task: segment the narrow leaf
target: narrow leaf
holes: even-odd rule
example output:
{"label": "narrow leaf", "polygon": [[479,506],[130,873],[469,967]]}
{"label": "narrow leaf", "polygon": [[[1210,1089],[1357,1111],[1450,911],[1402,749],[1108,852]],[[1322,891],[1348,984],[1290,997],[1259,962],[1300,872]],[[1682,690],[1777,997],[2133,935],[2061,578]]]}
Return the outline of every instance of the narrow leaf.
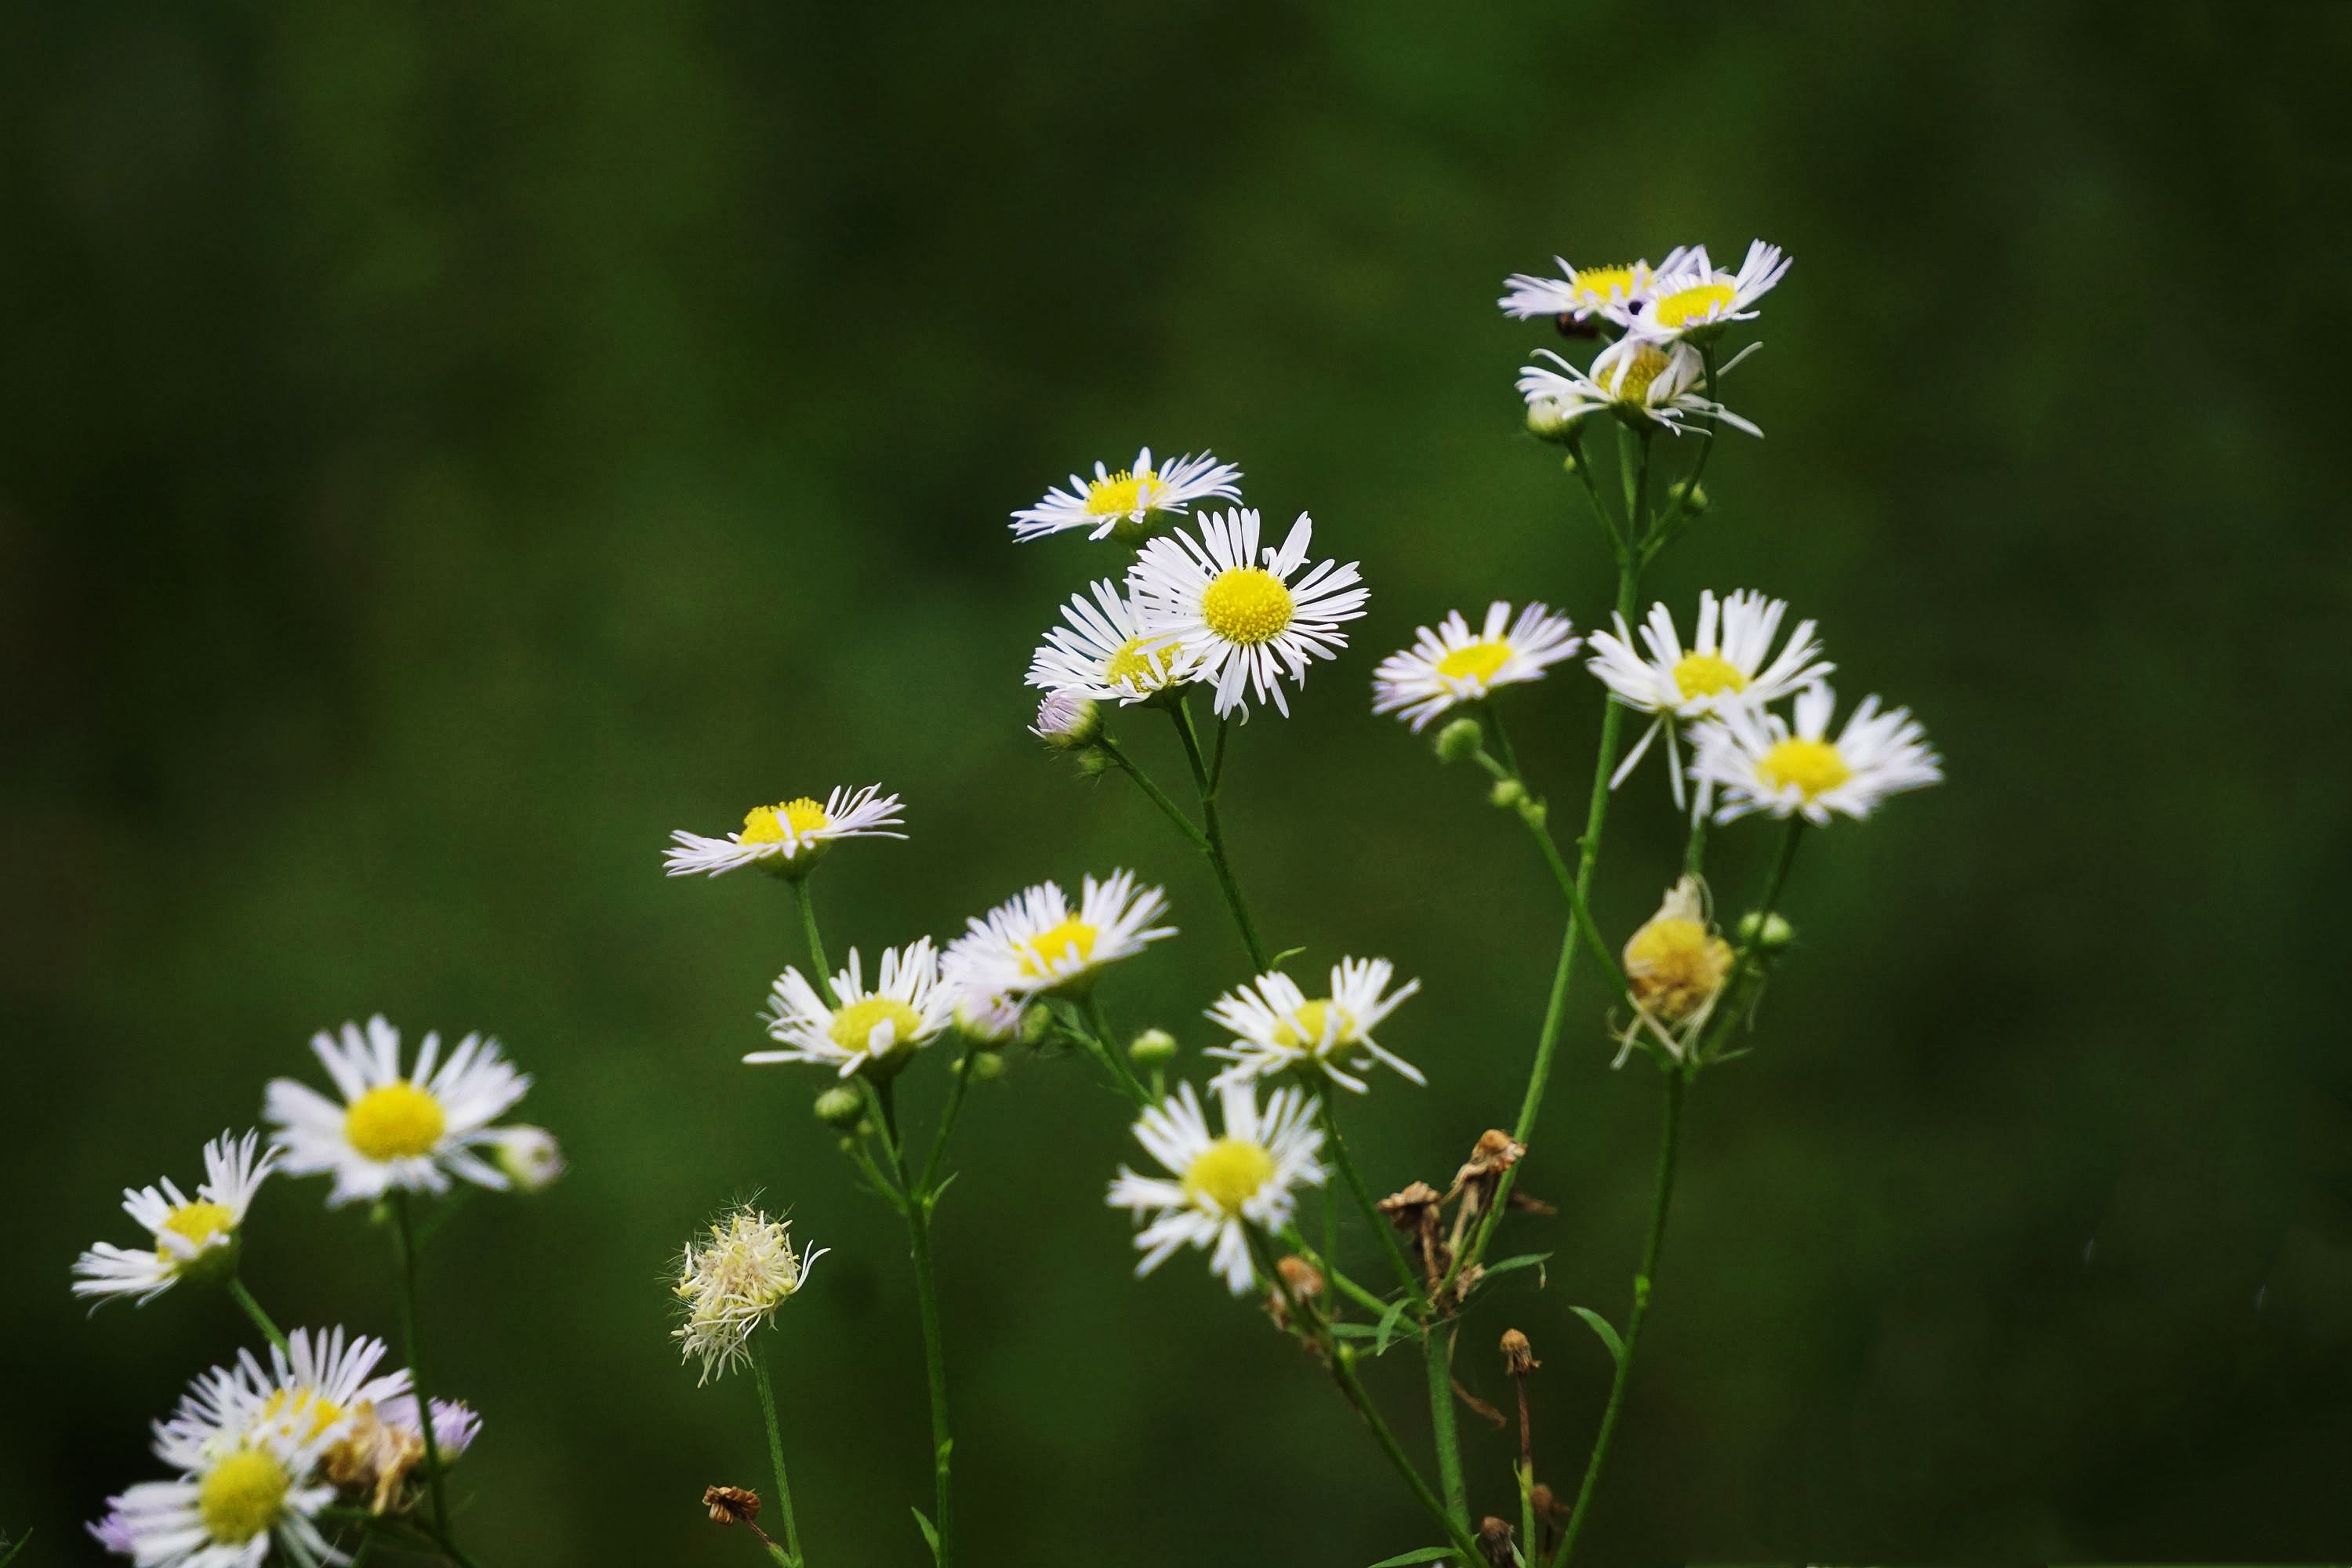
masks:
{"label": "narrow leaf", "polygon": [[0,1552],[0,1568],[7,1568],[8,1564],[13,1563],[30,1540],[32,1531],[28,1529],[24,1536],[19,1538],[11,1545],[0,1539],[0,1545],[6,1548],[5,1552]]}
{"label": "narrow leaf", "polygon": [[1552,1255],[1548,1252],[1516,1256],[1486,1267],[1483,1277],[1489,1278],[1506,1271],[1543,1264]]}
{"label": "narrow leaf", "polygon": [[1571,1308],[1593,1331],[1605,1345],[1621,1372],[1625,1364],[1626,1351],[1617,1331],[1604,1317],[1593,1310],[1580,1306]]}
{"label": "narrow leaf", "polygon": [[1370,1568],[1407,1568],[1411,1565],[1442,1561],[1456,1555],[1455,1548],[1448,1546],[1421,1549],[1387,1559],[1371,1565]]}
{"label": "narrow leaf", "polygon": [[1380,1321],[1375,1350],[1376,1356],[1384,1353],[1400,1319],[1408,1303],[1403,1300],[1400,1300],[1390,1307]]}
{"label": "narrow leaf", "polygon": [[940,1543],[938,1534],[932,1523],[919,1508],[910,1508],[931,1553],[934,1563],[938,1562],[940,1552]]}

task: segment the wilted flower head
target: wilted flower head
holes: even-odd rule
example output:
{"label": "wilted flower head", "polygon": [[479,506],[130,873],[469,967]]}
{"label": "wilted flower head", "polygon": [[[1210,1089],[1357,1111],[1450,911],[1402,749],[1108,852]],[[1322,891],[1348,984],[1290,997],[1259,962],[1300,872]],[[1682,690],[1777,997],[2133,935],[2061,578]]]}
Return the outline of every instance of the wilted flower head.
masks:
{"label": "wilted flower head", "polygon": [[1709,927],[1698,879],[1685,875],[1666,893],[1656,913],[1633,934],[1622,950],[1626,981],[1636,1003],[1668,1024],[1678,1024],[1701,1015],[1719,991],[1734,962],[1731,947]]}
{"label": "wilted flower head", "polygon": [[786,1221],[772,1221],[758,1209],[744,1205],[711,1226],[704,1244],[686,1246],[676,1294],[687,1303],[686,1320],[674,1333],[685,1358],[702,1362],[701,1383],[747,1358],[749,1338],[799,1289],[822,1249],[812,1247],[795,1256]]}

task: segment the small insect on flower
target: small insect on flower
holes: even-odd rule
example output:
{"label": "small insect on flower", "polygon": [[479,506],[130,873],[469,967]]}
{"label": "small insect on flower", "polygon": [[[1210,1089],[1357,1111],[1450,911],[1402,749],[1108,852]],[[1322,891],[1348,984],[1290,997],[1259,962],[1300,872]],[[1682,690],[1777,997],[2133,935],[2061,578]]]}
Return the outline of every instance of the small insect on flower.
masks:
{"label": "small insect on flower", "polygon": [[939,982],[939,961],[929,938],[925,937],[880,955],[877,981],[870,989],[864,982],[859,953],[852,949],[846,967],[833,978],[832,992],[839,1005],[831,1005],[796,968],[788,967],[773,984],[766,1032],[786,1048],[749,1053],[742,1059],[752,1066],[801,1060],[833,1068],[844,1078],[863,1071],[887,1075],[901,1068],[918,1047],[931,1041],[954,1020],[954,993]]}
{"label": "small insect on flower", "polygon": [[[1704,394],[1712,391],[1701,354],[1688,344],[1677,342],[1664,345],[1630,334],[1599,352],[1588,373],[1549,349],[1535,352],[1559,368],[1524,365],[1517,385],[1530,411],[1530,421],[1549,432],[1561,430],[1588,415],[1605,411],[1637,430],[1661,428],[1678,436],[1695,417],[1760,437],[1761,429]],[[1747,351],[1717,368],[1717,375],[1727,373]]]}
{"label": "small insect on flower", "polygon": [[1024,542],[1069,530],[1087,530],[1091,540],[1112,538],[1127,543],[1142,538],[1169,515],[1185,513],[1194,502],[1213,499],[1239,500],[1240,469],[1216,461],[1212,454],[1187,455],[1156,467],[1150,448],[1141,449],[1131,468],[1112,472],[1097,461],[1093,480],[1071,474],[1067,489],[1052,489],[1038,505],[1014,512],[1011,526],[1016,540]]}
{"label": "small insect on flower", "polygon": [[1235,1037],[1232,1045],[1212,1048],[1204,1054],[1233,1061],[1212,1083],[1218,1088],[1297,1068],[1318,1072],[1352,1092],[1366,1092],[1366,1082],[1344,1068],[1362,1070],[1378,1059],[1417,1085],[1426,1082],[1420,1070],[1379,1045],[1370,1032],[1420,986],[1415,979],[1382,995],[1393,971],[1389,960],[1344,958],[1329,971],[1330,994],[1310,1000],[1287,974],[1272,971],[1220,998],[1206,1014]]}
{"label": "small insect on flower", "polygon": [[356,1023],[343,1026],[339,1038],[321,1031],[311,1046],[341,1096],[341,1104],[290,1079],[275,1079],[267,1087],[266,1110],[289,1174],[333,1173],[329,1205],[377,1197],[395,1189],[437,1194],[448,1189],[452,1175],[494,1190],[509,1186],[508,1175],[476,1152],[497,1143],[504,1132],[489,1123],[521,1099],[531,1081],[502,1058],[497,1041],[469,1033],[442,1062],[438,1034],[426,1035],[412,1071],[400,1070],[400,1034],[381,1014],[369,1019],[364,1037]]}
{"label": "small insect on flower", "polygon": [[1755,319],[1754,303],[1780,281],[1791,264],[1780,248],[1759,240],[1753,240],[1737,273],[1716,269],[1704,245],[1671,253],[1654,276],[1646,299],[1612,304],[1602,312],[1629,333],[1656,341],[1710,342],[1732,322]]}
{"label": "small insect on flower", "polygon": [[256,1131],[234,1140],[225,1131],[203,1148],[206,1177],[190,1199],[166,1177],[159,1184],[124,1192],[123,1211],[153,1239],[152,1248],[128,1249],[99,1241],[73,1264],[73,1294],[101,1299],[128,1295],[142,1305],[184,1278],[203,1281],[225,1278],[235,1269],[244,1221],[253,1197],[279,1158],[277,1150],[262,1151]]}
{"label": "small insect on flower", "polygon": [[1025,683],[1055,693],[1075,693],[1100,701],[1136,704],[1185,682],[1191,676],[1173,644],[1144,635],[1136,607],[1115,583],[1107,578],[1090,584],[1091,604],[1086,595],[1073,595],[1062,612],[1067,626],[1049,629],[1034,656]]}
{"label": "small insect on flower", "polygon": [[683,1359],[701,1361],[700,1384],[749,1358],[751,1334],[772,1319],[780,1306],[802,1288],[814,1263],[825,1250],[811,1247],[795,1255],[787,1221],[772,1221],[758,1209],[744,1205],[712,1225],[703,1244],[686,1246],[675,1294],[686,1304],[685,1321],[671,1335],[680,1343]]}
{"label": "small insect on flower", "polygon": [[1556,257],[1560,278],[1516,273],[1506,279],[1506,292],[1496,303],[1505,313],[1517,320],[1553,318],[1566,324],[1580,323],[1613,309],[1634,309],[1649,299],[1655,273],[1646,261],[1579,268]]}
{"label": "small insect on flower", "polygon": [[1368,596],[1356,564],[1325,561],[1300,576],[1312,540],[1312,521],[1302,512],[1280,548],[1259,549],[1260,518],[1255,510],[1241,509],[1202,518],[1198,540],[1181,532],[1148,543],[1139,553],[1129,579],[1139,626],[1155,646],[1171,646],[1190,679],[1214,686],[1214,710],[1222,717],[1240,708],[1246,719],[1248,691],[1287,714],[1281,676],[1301,686],[1312,658],[1333,658],[1347,641],[1339,626],[1363,615]]}
{"label": "small insect on flower", "polygon": [[1295,1088],[1277,1089],[1260,1113],[1254,1086],[1243,1081],[1220,1088],[1223,1133],[1212,1137],[1195,1091],[1188,1082],[1173,1096],[1144,1110],[1133,1130],[1138,1140],[1171,1177],[1140,1176],[1124,1166],[1108,1190],[1108,1203],[1152,1220],[1135,1238],[1143,1254],[1136,1273],[1148,1274],[1185,1244],[1212,1250],[1211,1266],[1236,1296],[1248,1292],[1255,1273],[1245,1226],[1278,1232],[1295,1212],[1297,1187],[1322,1184],[1327,1173],[1318,1159],[1324,1134],[1315,1123],[1318,1105]]}
{"label": "small insect on flower", "polygon": [[1552,612],[1541,604],[1528,604],[1511,623],[1509,603],[1498,600],[1489,605],[1482,628],[1475,635],[1459,611],[1451,611],[1436,629],[1418,627],[1415,647],[1391,655],[1379,665],[1374,676],[1375,714],[1400,710],[1415,732],[1455,705],[1486,698],[1501,686],[1540,679],[1549,666],[1573,656],[1580,645],[1569,618]]}
{"label": "small insect on flower", "polygon": [[1834,666],[1822,660],[1813,620],[1801,621],[1793,628],[1776,658],[1771,651],[1788,605],[1743,589],[1718,602],[1713,591],[1702,591],[1693,644],[1685,652],[1670,610],[1664,603],[1654,604],[1640,634],[1648,657],[1637,653],[1622,615],[1614,617],[1615,633],[1593,632],[1588,668],[1607,686],[1617,703],[1658,716],[1611,776],[1612,790],[1628,776],[1662,730],[1666,732],[1671,784],[1677,806],[1683,803],[1682,769],[1674,721],[1701,720],[1732,707],[1757,707],[1777,700],[1832,672]]}
{"label": "small insect on flower", "polygon": [[1748,708],[1730,708],[1695,730],[1692,777],[1721,787],[1726,796],[1715,817],[1719,824],[1760,811],[1781,818],[1798,813],[1815,825],[1827,825],[1834,812],[1863,819],[1887,795],[1942,782],[1940,759],[1926,743],[1924,730],[1905,708],[1880,712],[1875,695],[1857,705],[1834,742],[1826,735],[1836,701],[1832,689],[1817,682],[1797,695],[1793,725],[1777,715]]}
{"label": "small insect on flower", "polygon": [[1023,1000],[1048,991],[1083,991],[1104,966],[1139,952],[1148,943],[1176,934],[1173,927],[1150,924],[1168,909],[1164,893],[1158,888],[1137,889],[1133,874],[1121,869],[1102,881],[1086,877],[1077,910],[1073,912],[1061,888],[1050,881],[1033,886],[983,917],[968,920],[968,931],[950,945],[942,964],[946,985],[961,997]]}
{"label": "small insect on flower", "polygon": [[907,837],[889,829],[902,825],[898,795],[878,796],[878,784],[854,791],[836,786],[823,804],[805,796],[750,810],[740,831],[722,838],[707,837],[678,829],[672,834],[673,847],[664,852],[665,871],[671,876],[707,874],[714,877],[744,866],[760,865],[789,881],[806,877],[836,839],[856,837]]}

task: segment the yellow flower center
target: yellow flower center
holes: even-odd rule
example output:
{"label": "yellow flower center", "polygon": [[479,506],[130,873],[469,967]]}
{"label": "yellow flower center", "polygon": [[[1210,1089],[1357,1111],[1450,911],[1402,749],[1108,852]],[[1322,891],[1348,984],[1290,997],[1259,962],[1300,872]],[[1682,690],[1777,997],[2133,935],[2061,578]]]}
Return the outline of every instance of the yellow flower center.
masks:
{"label": "yellow flower center", "polygon": [[1314,999],[1304,1002],[1294,1014],[1276,1027],[1273,1037],[1278,1045],[1293,1048],[1314,1048],[1321,1045],[1328,1026],[1336,1020],[1336,1028],[1331,1030],[1331,1042],[1334,1047],[1353,1043],[1357,1037],[1356,1020],[1332,999]]}
{"label": "yellow flower center", "polygon": [[1216,1141],[1192,1160],[1182,1178],[1182,1186],[1196,1204],[1226,1215],[1238,1215],[1242,1205],[1272,1178],[1276,1168],[1272,1155],[1259,1144],[1226,1136]]}
{"label": "yellow flower center", "polygon": [[748,813],[738,838],[740,843],[778,843],[786,839],[786,824],[793,835],[804,835],[829,826],[830,819],[820,804],[807,797],[801,797],[772,806],[760,806]]}
{"label": "yellow flower center", "polygon": [[1681,290],[1659,300],[1653,308],[1653,319],[1661,328],[1678,329],[1713,319],[1717,314],[1728,309],[1737,296],[1733,286],[1719,282],[1709,282]]}
{"label": "yellow flower center", "polygon": [[1778,788],[1794,784],[1810,801],[1850,780],[1853,773],[1832,742],[1790,738],[1776,743],[1759,764],[1759,773],[1769,785]]}
{"label": "yellow flower center", "polygon": [[1685,700],[1739,692],[1747,687],[1749,679],[1738,668],[1717,653],[1692,653],[1682,658],[1673,668],[1673,677],[1682,696]]}
{"label": "yellow flower center", "polygon": [[1085,503],[1087,513],[1097,516],[1118,516],[1150,509],[1165,486],[1154,470],[1147,468],[1137,474],[1123,469],[1090,483]]}
{"label": "yellow flower center", "polygon": [[1287,588],[1269,573],[1257,567],[1227,568],[1208,585],[1202,597],[1202,612],[1210,629],[1225,641],[1244,646],[1261,645],[1280,634],[1292,622],[1296,605]]}
{"label": "yellow flower center", "polygon": [[215,1467],[199,1486],[198,1513],[215,1543],[240,1545],[265,1532],[278,1517],[292,1479],[278,1460],[266,1450],[247,1448],[234,1454]]}
{"label": "yellow flower center", "polygon": [[920,1030],[921,1017],[910,1005],[890,997],[874,996],[851,1004],[836,1013],[828,1029],[829,1037],[845,1050],[855,1053],[866,1050],[875,1027],[886,1022],[892,1026],[891,1037],[880,1048],[886,1052],[893,1046],[911,1040]]}
{"label": "yellow flower center", "polygon": [[1627,298],[1635,287],[1636,280],[1633,269],[1626,265],[1578,269],[1572,274],[1571,289],[1579,299],[1590,305],[1595,306]]}
{"label": "yellow flower center", "polygon": [[1023,971],[1028,975],[1040,977],[1054,973],[1054,966],[1073,955],[1082,963],[1090,962],[1098,934],[1097,928],[1072,916],[1028,941],[1029,952],[1023,956]]}
{"label": "yellow flower center", "polygon": [[344,1412],[340,1405],[321,1396],[314,1390],[289,1391],[281,1388],[272,1392],[261,1407],[260,1420],[265,1423],[274,1423],[290,1415],[308,1415],[309,1430],[301,1435],[306,1439],[316,1436],[342,1417]]}
{"label": "yellow flower center", "polygon": [[1663,915],[1645,922],[1627,943],[1623,953],[1628,984],[1639,1004],[1671,1023],[1692,1016],[1720,987],[1734,958],[1729,945],[1697,920]]}
{"label": "yellow flower center", "polygon": [[346,1114],[345,1136],[352,1146],[368,1159],[383,1162],[425,1154],[438,1143],[446,1129],[446,1113],[434,1096],[404,1080],[372,1088],[351,1104]]}
{"label": "yellow flower center", "polygon": [[1490,680],[1510,656],[1511,649],[1507,642],[1501,639],[1476,641],[1448,653],[1437,664],[1436,672],[1441,678],[1474,679],[1482,682]]}
{"label": "yellow flower center", "polygon": [[[226,1205],[198,1200],[172,1208],[164,1218],[163,1229],[179,1236],[201,1248],[209,1240],[231,1230],[235,1223],[233,1213]],[[158,1258],[167,1263],[175,1261],[173,1254],[158,1246]]]}
{"label": "yellow flower center", "polygon": [[1145,639],[1139,637],[1128,638],[1105,662],[1104,678],[1110,683],[1130,682],[1148,688],[1163,683],[1177,658],[1177,648],[1171,644],[1147,654],[1139,650]]}
{"label": "yellow flower center", "polygon": [[1644,404],[1653,383],[1666,370],[1669,361],[1667,353],[1654,345],[1643,342],[1612,367],[1602,384],[1618,403],[1639,405]]}

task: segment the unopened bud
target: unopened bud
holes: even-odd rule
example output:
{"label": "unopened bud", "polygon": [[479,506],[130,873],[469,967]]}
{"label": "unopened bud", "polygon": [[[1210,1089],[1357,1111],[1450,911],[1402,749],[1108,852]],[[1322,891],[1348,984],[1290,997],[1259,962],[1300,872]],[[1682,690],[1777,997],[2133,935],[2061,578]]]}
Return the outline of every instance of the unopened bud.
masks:
{"label": "unopened bud", "polygon": [[1040,701],[1032,732],[1055,749],[1071,750],[1090,746],[1100,736],[1102,726],[1098,707],[1094,700],[1077,692],[1059,690],[1051,692]]}
{"label": "unopened bud", "polygon": [[1793,941],[1793,929],[1788,921],[1778,914],[1759,915],[1759,911],[1750,911],[1738,921],[1738,932],[1742,942],[1767,952],[1778,952],[1787,947]]}
{"label": "unopened bud", "polygon": [[1127,1048],[1130,1060],[1139,1066],[1160,1066],[1171,1061],[1178,1053],[1178,1043],[1172,1035],[1157,1027],[1146,1029],[1135,1037]]}
{"label": "unopened bud", "polygon": [[1494,1568],[1510,1568],[1517,1555],[1512,1544],[1513,1526],[1496,1516],[1487,1516],[1482,1521],[1478,1530],[1476,1543],[1481,1556]]}
{"label": "unopened bud", "polygon": [[1109,757],[1098,748],[1090,748],[1076,752],[1076,769],[1081,777],[1096,777],[1107,773],[1113,764]]}
{"label": "unopened bud", "polygon": [[1520,803],[1518,809],[1521,816],[1529,826],[1540,829],[1548,823],[1548,804],[1540,799],[1529,798]]}
{"label": "unopened bud", "polygon": [[1490,791],[1490,801],[1496,807],[1506,810],[1519,807],[1527,798],[1527,793],[1522,784],[1515,778],[1504,778],[1496,780]]}
{"label": "unopened bud", "polygon": [[1702,483],[1678,482],[1669,488],[1669,501],[1685,509],[1693,516],[1702,514],[1709,509],[1710,500]]}
{"label": "unopened bud", "polygon": [[1041,1045],[1052,1029],[1054,1021],[1050,1008],[1041,1001],[1030,1005],[1021,1015],[1018,1037],[1021,1044],[1033,1047]]}
{"label": "unopened bud", "polygon": [[[1564,442],[1572,438],[1577,421],[1587,410],[1583,407],[1571,407],[1549,399],[1540,399],[1528,405],[1526,420],[1528,431],[1537,438],[1548,441]],[[1574,460],[1572,457],[1568,459],[1572,468]]]}
{"label": "unopened bud", "polygon": [[966,1071],[973,1081],[987,1082],[1001,1078],[1006,1066],[1001,1052],[979,1049],[961,1060],[958,1070]]}
{"label": "unopened bud", "polygon": [[542,1128],[520,1124],[500,1129],[494,1148],[496,1164],[518,1190],[530,1194],[542,1190],[562,1175],[567,1167],[555,1137]]}
{"label": "unopened bud", "polygon": [[970,1040],[996,1046],[1010,1041],[1017,1036],[1022,1026],[1022,1000],[999,994],[968,993],[959,997],[952,1011],[957,1029]]}
{"label": "unopened bud", "polygon": [[750,1524],[757,1521],[762,1503],[755,1491],[743,1488],[713,1486],[706,1489],[702,1500],[713,1522],[724,1525],[739,1523]]}
{"label": "unopened bud", "polygon": [[1499,1346],[1505,1361],[1507,1373],[1515,1377],[1524,1376],[1541,1364],[1533,1354],[1530,1342],[1525,1334],[1516,1329],[1506,1330],[1501,1338]]}
{"label": "unopened bud", "polygon": [[865,1099],[858,1091],[845,1086],[835,1086],[822,1092],[814,1101],[814,1111],[819,1121],[828,1126],[845,1131],[854,1129],[863,1116]]}
{"label": "unopened bud", "polygon": [[1452,763],[1465,760],[1477,753],[1483,747],[1483,728],[1475,719],[1465,717],[1449,722],[1439,731],[1434,743],[1436,754],[1442,762]]}

